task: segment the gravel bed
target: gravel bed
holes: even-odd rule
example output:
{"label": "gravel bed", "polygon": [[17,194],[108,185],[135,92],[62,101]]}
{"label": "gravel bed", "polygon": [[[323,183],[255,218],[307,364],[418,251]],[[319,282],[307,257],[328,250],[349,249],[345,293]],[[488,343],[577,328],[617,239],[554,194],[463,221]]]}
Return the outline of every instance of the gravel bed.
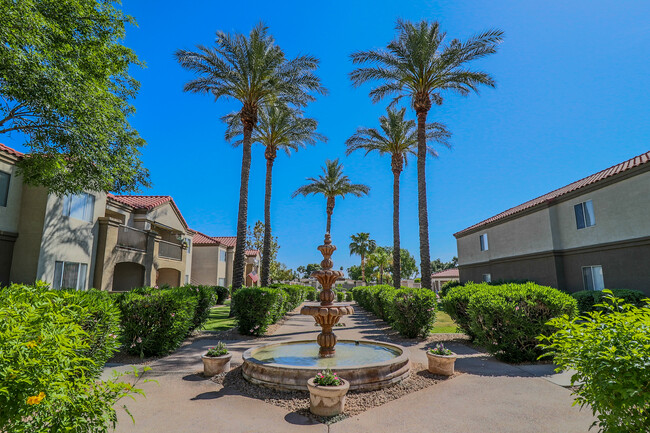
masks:
{"label": "gravel bed", "polygon": [[450,377],[434,375],[428,372],[425,366],[421,364],[412,364],[410,376],[402,382],[384,389],[373,391],[350,391],[347,395],[344,413],[333,417],[320,417],[312,414],[309,410],[309,391],[281,391],[252,384],[245,380],[239,366],[228,373],[215,376],[211,380],[216,383],[222,385],[225,389],[281,407],[290,412],[294,412],[325,424],[331,424],[402,397],[406,395],[431,386],[441,381],[449,380],[459,374]]}

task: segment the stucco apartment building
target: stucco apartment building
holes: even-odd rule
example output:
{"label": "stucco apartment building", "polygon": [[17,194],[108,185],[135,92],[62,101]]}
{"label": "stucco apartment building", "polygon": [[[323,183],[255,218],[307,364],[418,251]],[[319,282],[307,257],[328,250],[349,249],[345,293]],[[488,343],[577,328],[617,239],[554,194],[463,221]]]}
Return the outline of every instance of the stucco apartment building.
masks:
{"label": "stucco apartment building", "polygon": [[460,282],[520,279],[529,279],[538,283],[570,291],[587,290],[601,290],[605,288],[624,288],[641,290],[650,295],[650,151],[496,215],[454,234],[457,240]]}
{"label": "stucco apartment building", "polygon": [[[192,284],[217,285],[226,287],[232,285],[234,256],[236,241],[236,236],[217,237],[209,236],[199,232],[195,232],[195,236],[193,241],[194,253],[192,257]],[[258,250],[246,250],[245,272],[245,286],[259,286],[259,271],[260,255]]]}

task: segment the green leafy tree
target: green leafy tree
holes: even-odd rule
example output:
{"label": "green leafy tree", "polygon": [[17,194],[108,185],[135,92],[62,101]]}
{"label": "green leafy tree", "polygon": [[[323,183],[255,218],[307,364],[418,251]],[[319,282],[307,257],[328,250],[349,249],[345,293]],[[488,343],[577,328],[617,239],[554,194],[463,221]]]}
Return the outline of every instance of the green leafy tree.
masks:
{"label": "green leafy tree", "polygon": [[440,258],[435,259],[431,263],[431,272],[433,273],[457,267],[457,257],[454,256],[450,262],[442,262]]}
{"label": "green leafy tree", "polygon": [[[414,256],[406,249],[401,249],[400,252],[401,277],[409,279],[418,273],[418,269],[416,261]],[[388,254],[394,257],[393,251],[393,247],[377,247],[385,250]],[[393,265],[387,267],[387,272],[393,274]]]}
{"label": "green leafy tree", "polygon": [[124,192],[137,190],[139,186],[148,186],[148,173],[139,160],[140,150],[145,142],[127,120],[135,111],[129,101],[136,96],[139,83],[129,75],[130,67],[142,65],[132,50],[122,45],[126,24],[135,24],[134,19],[121,11],[110,0],[0,0],[0,137],[13,133],[21,134],[30,150],[30,157],[19,162],[19,169],[26,184],[41,185],[58,194],[87,190]]}
{"label": "green leafy tree", "polygon": [[[264,253],[263,248],[265,240],[265,224],[261,221],[257,221],[252,229],[248,225],[245,249],[248,250],[258,250],[260,253],[261,259],[264,260]],[[270,269],[275,272],[278,268],[277,255],[280,248],[277,236],[269,238],[268,260],[270,265]]]}
{"label": "green leafy tree", "polygon": [[440,106],[443,101],[442,92],[451,91],[464,96],[477,91],[480,85],[494,87],[495,83],[490,75],[481,71],[473,71],[468,68],[468,63],[494,53],[502,40],[503,32],[499,30],[489,30],[471,37],[465,41],[454,39],[446,42],[446,33],[441,31],[439,23],[423,20],[417,23],[402,20],[398,20],[396,28],[397,36],[383,49],[356,52],[351,55],[353,63],[360,66],[351,73],[350,77],[355,87],[371,81],[380,81],[379,85],[370,91],[370,96],[373,102],[377,102],[389,95],[395,95],[391,105],[397,103],[401,98],[408,97],[417,117],[417,140],[418,211],[419,219],[420,259],[422,270],[422,286],[431,290],[431,281],[425,164],[427,153],[427,116],[433,102]]}
{"label": "green leafy tree", "polygon": [[270,277],[272,281],[290,281],[299,277],[292,269],[287,268],[285,264],[278,262],[276,268],[273,273],[271,273]]}
{"label": "green leafy tree", "polygon": [[346,195],[351,194],[357,197],[361,197],[368,194],[370,189],[368,186],[361,184],[352,184],[347,176],[343,174],[343,165],[340,164],[338,159],[334,160],[326,160],[325,167],[321,167],[324,173],[317,178],[307,178],[310,183],[299,188],[292,194],[294,198],[299,195],[306,196],[310,194],[323,194],[326,198],[326,210],[327,216],[326,233],[329,234],[331,227],[331,218],[335,204],[336,197],[345,198]]}
{"label": "green leafy tree", "polygon": [[268,32],[268,28],[261,23],[253,28],[248,37],[240,34],[233,35],[218,31],[215,47],[197,46],[198,51],[178,50],[175,55],[182,67],[199,75],[184,85],[184,91],[211,95],[217,100],[221,98],[232,99],[242,104],[238,114],[242,124],[242,164],[237,229],[237,239],[233,269],[233,279],[232,286],[235,291],[243,286],[245,258],[245,238],[247,222],[248,198],[248,182],[250,173],[252,134],[257,125],[260,107],[273,103],[302,107],[315,100],[313,93],[326,93],[315,73],[319,62],[315,57],[302,55],[290,60],[286,58],[281,48],[275,44],[274,39]]}
{"label": "green leafy tree", "polygon": [[313,272],[317,271],[322,269],[320,264],[316,263],[312,263],[305,266],[301,266],[297,267],[297,272],[303,274],[303,278],[309,278]]}
{"label": "green leafy tree", "polygon": [[365,257],[374,252],[376,245],[376,241],[371,239],[370,238],[370,234],[365,232],[361,232],[350,236],[351,242],[349,245],[350,255],[356,254],[360,256],[361,260],[360,270],[361,274],[361,279],[366,283],[365,270]]}
{"label": "green leafy tree", "polygon": [[368,257],[369,264],[378,268],[379,276],[379,283],[383,284],[385,270],[392,264],[392,256],[389,252],[382,248],[379,248]]}
{"label": "green leafy tree", "polygon": [[[258,124],[253,131],[251,142],[265,145],[266,173],[264,213],[264,240],[262,250],[261,282],[262,286],[268,286],[271,264],[269,260],[272,240],[271,229],[271,208],[272,174],[273,166],[278,150],[284,151],[289,157],[292,152],[321,141],[326,142],[326,137],[316,131],[318,124],[316,120],[309,118],[304,118],[299,111],[282,105],[275,104],[263,106],[259,112]],[[239,113],[233,113],[224,118],[228,126],[225,139],[232,140],[243,135],[243,127]],[[244,141],[240,139],[233,141],[233,145],[238,146]]]}
{"label": "green leafy tree", "polygon": [[[405,107],[398,111],[388,107],[387,115],[379,117],[381,130],[374,128],[358,128],[356,133],[346,141],[347,148],[346,155],[358,150],[366,151],[366,155],[374,150],[381,155],[387,154],[391,156],[391,168],[393,175],[393,251],[392,267],[394,289],[400,289],[401,275],[399,214],[400,216],[400,175],[408,160],[408,156],[416,154],[418,142],[415,121],[405,119]],[[434,141],[449,147],[448,139],[451,135],[443,124],[431,123],[426,126],[427,130],[426,138],[428,142]],[[435,149],[427,144],[427,153],[437,157]]]}

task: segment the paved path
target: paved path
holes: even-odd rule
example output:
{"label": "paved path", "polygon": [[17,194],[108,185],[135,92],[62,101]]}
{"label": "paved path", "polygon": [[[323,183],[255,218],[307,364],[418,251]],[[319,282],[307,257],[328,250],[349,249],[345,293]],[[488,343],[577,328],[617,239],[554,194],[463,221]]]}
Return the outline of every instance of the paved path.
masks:
{"label": "paved path", "polygon": [[[136,420],[135,425],[120,409],[117,432],[284,432],[445,432],[449,433],[482,432],[542,432],[557,433],[587,432],[593,420],[589,411],[572,407],[573,400],[568,390],[560,385],[566,384],[567,376],[554,374],[552,364],[514,366],[502,363],[459,342],[451,342],[446,345],[461,356],[456,362],[457,370],[466,373],[329,426],[313,423],[310,419],[252,398],[245,397],[201,377],[202,364],[199,356],[217,341],[200,338],[167,357],[152,363],[152,378],[159,382],[142,384],[148,397],[125,401]],[[226,342],[233,354],[233,366],[241,364],[241,355],[248,348],[273,341],[314,339],[320,330],[309,316],[292,315],[273,335],[262,339],[244,339]],[[357,313],[341,320],[347,326],[334,329],[339,339],[369,339],[387,341],[390,337],[381,328],[384,324],[357,309]],[[407,348],[413,362],[426,364],[425,343],[413,339],[398,342]]]}

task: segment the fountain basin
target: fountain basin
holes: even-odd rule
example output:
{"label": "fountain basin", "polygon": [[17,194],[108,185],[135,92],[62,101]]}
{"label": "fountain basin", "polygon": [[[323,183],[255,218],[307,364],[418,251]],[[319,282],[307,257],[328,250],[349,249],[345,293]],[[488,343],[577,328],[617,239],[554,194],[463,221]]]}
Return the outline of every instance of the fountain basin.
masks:
{"label": "fountain basin", "polygon": [[312,340],[308,341],[291,341],[279,342],[249,349],[243,355],[242,373],[245,378],[252,383],[283,390],[307,390],[307,381],[321,371],[330,368],[343,378],[350,382],[350,390],[374,390],[383,388],[399,382],[407,378],[410,370],[410,363],[405,349],[396,345],[364,340],[340,340],[336,346],[335,357],[325,358],[319,356],[319,345]]}

